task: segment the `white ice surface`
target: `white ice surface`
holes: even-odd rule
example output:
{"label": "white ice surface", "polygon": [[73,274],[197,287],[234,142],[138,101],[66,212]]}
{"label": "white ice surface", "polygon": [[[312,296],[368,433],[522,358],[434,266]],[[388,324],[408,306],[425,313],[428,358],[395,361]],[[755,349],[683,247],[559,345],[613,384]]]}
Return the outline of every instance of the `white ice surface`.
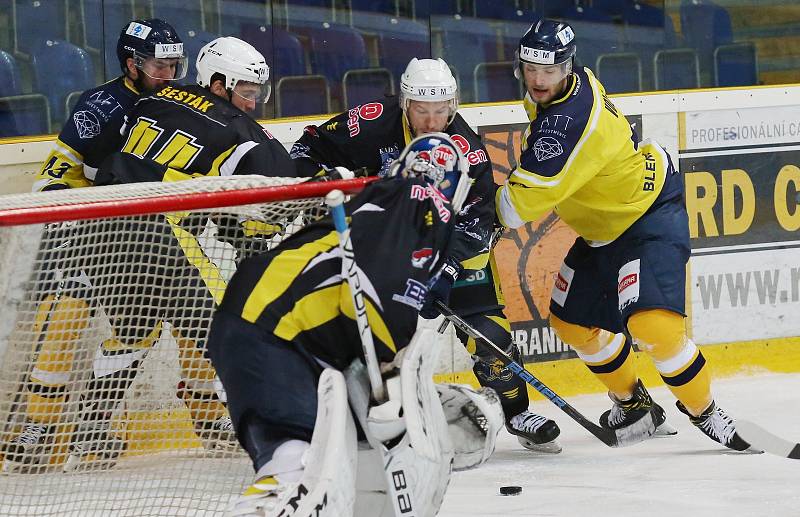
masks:
{"label": "white ice surface", "polygon": [[[603,444],[548,401],[536,401],[531,409],[556,420],[561,429],[562,453],[552,456],[524,450],[514,437],[503,431],[499,437],[496,451],[488,463],[478,469],[453,474],[439,517],[582,516],[668,516],[673,517],[800,516],[800,461],[763,454],[742,454],[723,448],[700,433],[674,405],[674,396],[664,387],[650,390],[655,400],[666,409],[668,421],[679,430],[676,436],[660,437],[629,447],[612,449]],[[713,386],[716,402],[731,416],[752,420],[778,435],[793,441],[800,441],[800,374],[770,374],[716,380]],[[569,398],[568,402],[593,421],[611,405],[603,394]],[[524,489],[519,496],[500,496],[498,488],[503,485],[519,485]]]}

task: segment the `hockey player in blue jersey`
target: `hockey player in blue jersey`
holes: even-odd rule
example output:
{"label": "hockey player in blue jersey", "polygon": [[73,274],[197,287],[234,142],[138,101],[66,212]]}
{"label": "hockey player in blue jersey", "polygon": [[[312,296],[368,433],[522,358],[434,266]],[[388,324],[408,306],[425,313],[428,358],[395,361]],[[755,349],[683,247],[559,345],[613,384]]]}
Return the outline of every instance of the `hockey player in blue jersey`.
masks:
{"label": "hockey player in blue jersey", "polygon": [[649,141],[639,142],[635,132],[588,68],[574,68],[576,37],[570,24],[544,19],[532,25],[520,41],[515,73],[525,84],[524,106],[531,122],[524,134],[519,164],[496,194],[496,210],[503,225],[516,228],[553,210],[579,235],[560,268],[552,293],[550,322],[562,340],[573,348],[588,367],[607,388],[614,405],[599,418],[602,426],[618,430],[648,417],[651,432],[665,421],[664,409],[655,404],[636,374],[631,344],[623,332],[627,331],[637,346],[651,358],[665,383],[678,400],[677,407],[707,436],[731,449],[744,450],[750,446],[737,435],[734,421],[713,400],[709,370],[702,353],[687,335],[685,325],[685,278],[690,249],[687,214],[683,194],[683,180],[663,148]]}
{"label": "hockey player in blue jersey", "polygon": [[[52,150],[35,179],[34,191],[45,191],[92,186],[97,168],[106,157],[119,149],[123,141],[120,132],[124,117],[142,93],[151,91],[168,82],[184,78],[186,71],[186,60],[181,40],[172,26],[160,19],[132,20],[122,28],[117,44],[117,55],[122,72],[120,77],[83,93],[61,131]],[[49,293],[41,300],[38,319],[52,322],[42,337],[32,370],[25,384],[26,416],[21,432],[3,446],[5,454],[2,470],[13,470],[24,464],[37,463],[30,454],[60,419],[68,397],[66,387],[75,354],[74,340],[86,325],[89,308],[85,300],[90,284],[86,275],[79,271],[68,272],[63,270],[64,246],[54,250],[41,250],[39,260],[53,268],[48,286],[42,288]],[[48,225],[46,230],[55,241],[68,246],[70,230],[68,225]],[[61,286],[55,290],[56,278],[62,278]]]}
{"label": "hockey player in blue jersey", "polygon": [[41,191],[92,186],[97,168],[110,153],[120,150],[122,143],[121,128],[124,116],[141,95],[155,90],[168,83],[185,77],[187,61],[182,42],[174,28],[161,19],[133,20],[123,28],[119,37],[116,50],[122,75],[113,80],[84,92],[71,112],[56,141],[53,149],[36,176],[33,191]]}

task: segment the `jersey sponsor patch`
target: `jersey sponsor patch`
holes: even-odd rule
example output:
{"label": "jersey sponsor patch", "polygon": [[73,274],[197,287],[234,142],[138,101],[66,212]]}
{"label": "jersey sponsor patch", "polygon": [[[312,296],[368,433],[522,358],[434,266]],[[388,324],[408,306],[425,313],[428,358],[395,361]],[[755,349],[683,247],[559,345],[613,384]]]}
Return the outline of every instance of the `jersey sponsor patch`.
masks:
{"label": "jersey sponsor patch", "polygon": [[398,145],[394,145],[389,147],[383,147],[379,149],[381,167],[377,176],[384,177],[388,175],[391,164],[398,158],[400,153]]}
{"label": "jersey sponsor patch", "polygon": [[427,262],[432,258],[433,254],[432,248],[426,247],[412,252],[411,261],[413,267],[420,269],[424,268]]}
{"label": "jersey sponsor patch", "polygon": [[151,27],[135,22],[131,22],[128,26],[125,33],[132,36],[142,39],[146,39],[149,34],[151,30]]}
{"label": "jersey sponsor patch", "polygon": [[393,294],[392,300],[407,305],[417,310],[421,308],[425,297],[427,293],[427,287],[422,283],[413,279],[407,279],[405,292],[402,294]]}
{"label": "jersey sponsor patch", "polygon": [[104,114],[110,114],[123,107],[121,105],[113,95],[103,90],[100,90],[89,95],[88,100],[89,103],[94,105],[100,107],[100,112]]}
{"label": "jersey sponsor patch", "polygon": [[563,307],[567,299],[570,287],[574,276],[575,270],[571,268],[565,263],[562,262],[560,270],[555,279],[554,285],[552,290],[551,297],[554,302]]}
{"label": "jersey sponsor patch", "polygon": [[348,111],[348,119],[347,123],[349,134],[351,138],[356,136],[361,132],[360,123],[360,119],[368,121],[374,120],[378,118],[382,115],[384,107],[381,103],[374,102],[354,107]]}
{"label": "jersey sponsor patch", "polygon": [[450,212],[445,205],[445,201],[442,195],[436,190],[429,185],[424,186],[415,184],[411,188],[410,198],[421,201],[431,198],[437,210],[437,212],[441,220],[446,223],[450,220]]}
{"label": "jersey sponsor patch", "polygon": [[486,153],[483,149],[479,149],[471,150],[471,146],[468,140],[463,136],[459,134],[454,134],[450,136],[454,142],[458,145],[470,165],[476,165],[480,163],[484,163],[488,161]]}
{"label": "jersey sponsor patch", "polygon": [[618,288],[619,310],[621,311],[627,306],[638,301],[640,293],[640,258],[627,263],[621,267],[618,273]]}
{"label": "jersey sponsor patch", "polygon": [[538,161],[541,162],[554,158],[563,154],[564,150],[560,142],[554,138],[545,136],[540,138],[534,143],[533,150]]}
{"label": "jersey sponsor patch", "polygon": [[89,111],[82,110],[74,113],[73,115],[73,119],[78,135],[80,139],[90,139],[95,137],[101,133],[101,126],[97,117]]}

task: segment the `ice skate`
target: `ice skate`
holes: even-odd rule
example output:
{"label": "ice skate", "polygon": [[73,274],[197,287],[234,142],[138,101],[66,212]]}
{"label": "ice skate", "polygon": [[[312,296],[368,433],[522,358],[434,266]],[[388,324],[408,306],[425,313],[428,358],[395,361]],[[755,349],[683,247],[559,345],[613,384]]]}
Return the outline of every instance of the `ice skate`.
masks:
{"label": "ice skate", "polygon": [[735,423],[733,419],[713,402],[698,416],[693,416],[680,401],[676,401],[676,405],[680,411],[688,416],[691,423],[697,427],[701,432],[713,440],[731,449],[739,451],[748,451],[756,453],[763,452],[756,449],[752,449],[749,443],[743,440],[736,432]]}
{"label": "ice skate", "polygon": [[225,415],[212,422],[195,422],[195,426],[204,448],[208,451],[214,451],[218,452],[236,450],[239,446],[230,417]]}
{"label": "ice skate", "polygon": [[110,421],[95,421],[93,422],[81,422],[78,426],[72,441],[69,446],[69,454],[63,468],[63,472],[73,472],[83,463],[85,467],[90,466],[96,468],[112,468],[117,459],[126,449],[126,442],[110,430]]}
{"label": "ice skate", "polygon": [[277,509],[277,504],[284,489],[273,476],[266,476],[257,480],[247,488],[235,502],[230,510],[226,515],[228,517],[266,517],[273,510]]}
{"label": "ice skate", "polygon": [[[644,417],[652,413],[654,422],[657,429],[661,427],[665,424],[666,417],[663,408],[654,402],[640,380],[638,380],[631,398],[624,400],[620,400],[609,392],[609,396],[614,403],[611,409],[603,413],[599,420],[601,426],[609,429],[618,430],[629,426],[637,422]],[[669,428],[674,429],[667,424]]]}
{"label": "ice skate", "polygon": [[45,440],[49,429],[45,425],[33,423],[27,423],[19,435],[6,445],[4,453],[4,459],[2,467],[2,472],[14,472],[24,467],[40,463],[40,457]]}
{"label": "ice skate", "polygon": [[530,450],[554,454],[561,452],[562,448],[556,439],[560,435],[560,430],[557,424],[553,421],[545,417],[526,410],[506,421],[506,428],[510,434],[516,435],[521,445]]}

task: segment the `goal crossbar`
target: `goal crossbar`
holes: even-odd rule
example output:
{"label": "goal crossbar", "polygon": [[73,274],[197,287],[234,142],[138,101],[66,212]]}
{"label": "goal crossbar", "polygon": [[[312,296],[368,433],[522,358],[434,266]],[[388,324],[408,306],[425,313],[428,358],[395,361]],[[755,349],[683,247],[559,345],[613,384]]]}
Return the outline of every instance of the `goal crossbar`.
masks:
{"label": "goal crossbar", "polygon": [[[126,191],[141,192],[143,184],[92,188],[93,193],[97,195],[97,199],[88,201],[82,196],[76,196],[74,201],[60,191],[59,204],[52,204],[52,193],[47,192],[7,196],[0,204],[0,226],[9,226],[92,219],[100,217],[115,217],[203,209],[220,208],[270,202],[284,201],[301,198],[322,197],[332,190],[338,189],[349,195],[358,193],[369,183],[376,181],[376,176],[349,180],[338,180],[323,182],[312,182],[306,181],[292,184],[238,187],[239,183],[232,183],[233,188],[227,191],[223,181],[213,181],[218,189],[213,191],[183,192],[179,188],[170,193],[168,185],[184,185],[188,182],[172,184],[156,183],[160,187],[168,190],[141,197],[126,196]],[[118,194],[112,199],[103,199],[104,194],[112,190]],[[75,192],[82,194],[87,191],[81,189]],[[200,183],[195,180],[188,184]]]}

